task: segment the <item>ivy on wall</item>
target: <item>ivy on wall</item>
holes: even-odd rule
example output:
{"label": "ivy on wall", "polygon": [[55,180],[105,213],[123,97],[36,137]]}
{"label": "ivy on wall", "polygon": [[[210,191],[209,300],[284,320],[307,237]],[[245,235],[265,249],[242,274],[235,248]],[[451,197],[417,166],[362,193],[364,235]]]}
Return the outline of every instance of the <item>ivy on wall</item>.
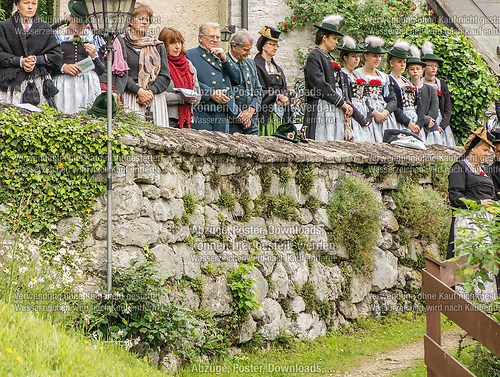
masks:
{"label": "ivy on wall", "polygon": [[[104,122],[84,115],[65,116],[45,105],[43,112],[26,115],[13,107],[9,107],[0,112],[0,201],[3,205],[0,214],[2,221],[16,230],[42,234],[50,233],[51,226],[61,218],[77,216],[84,219],[92,209],[95,199],[105,191],[105,184],[98,174],[105,172],[106,164],[107,138]],[[119,144],[113,139],[113,153],[116,161],[132,151],[131,147]],[[126,130],[123,126],[114,132],[120,133]]]}

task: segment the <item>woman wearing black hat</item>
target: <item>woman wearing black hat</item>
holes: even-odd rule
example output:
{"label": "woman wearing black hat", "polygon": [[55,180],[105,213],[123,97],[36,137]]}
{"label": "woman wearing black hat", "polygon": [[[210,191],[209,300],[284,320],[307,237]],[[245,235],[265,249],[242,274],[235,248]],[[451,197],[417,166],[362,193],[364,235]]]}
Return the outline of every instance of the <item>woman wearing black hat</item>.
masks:
{"label": "woman wearing black hat", "polygon": [[352,138],[352,134],[347,136],[344,131],[344,117],[352,115],[352,106],[347,103],[343,92],[340,67],[331,53],[338,44],[338,37],[343,35],[339,30],[339,25],[343,17],[337,15],[333,15],[325,18],[320,25],[314,25],[318,28],[315,41],[316,47],[308,56],[304,70],[305,76],[306,104],[304,119],[304,127],[308,138],[319,140],[344,140],[346,136]]}
{"label": "woman wearing black hat", "polygon": [[70,23],[66,28],[58,30],[57,37],[61,45],[61,49],[63,54],[63,63],[60,74],[54,76],[54,82],[59,91],[55,97],[55,101],[57,109],[64,113],[71,114],[81,111],[95,100],[101,92],[101,88],[99,78],[105,71],[105,67],[99,58],[95,44],[94,37],[91,31],[87,26],[87,10],[84,2],[80,0],[72,0],[68,2],[68,7],[71,14]]}
{"label": "woman wearing black hat", "polygon": [[266,26],[259,31],[260,36],[256,44],[258,52],[255,56],[254,60],[257,69],[259,81],[262,87],[263,93],[263,97],[259,117],[259,136],[265,136],[273,135],[277,128],[281,124],[288,123],[291,115],[290,99],[287,87],[287,83],[285,75],[282,69],[274,60],[279,44],[280,31],[274,27]]}
{"label": "woman wearing black hat", "polygon": [[422,138],[424,134],[420,127],[417,123],[418,117],[416,110],[416,88],[403,74],[407,65],[407,60],[410,56],[410,46],[408,42],[403,40],[397,40],[388,53],[388,63],[390,67],[390,71],[389,78],[397,100],[397,108],[394,112],[395,117],[398,124],[402,129],[408,130],[418,135]]}
{"label": "woman wearing black hat", "polygon": [[370,130],[368,127],[372,118],[371,113],[366,119],[363,114],[367,114],[366,105],[361,101],[363,96],[365,86],[363,82],[358,82],[358,77],[355,76],[354,71],[359,65],[362,55],[366,51],[357,44],[355,40],[349,36],[344,36],[342,42],[342,46],[336,48],[340,51],[340,58],[343,62],[342,73],[345,92],[345,96],[353,108],[352,121],[352,125],[353,141],[370,141]]}
{"label": "woman wearing black hat", "polygon": [[378,142],[382,142],[385,129],[399,129],[393,112],[397,109],[397,101],[394,92],[394,90],[390,84],[389,76],[378,69],[382,60],[382,55],[388,51],[384,48],[384,39],[374,36],[368,36],[362,45],[366,50],[364,57],[365,62],[363,66],[355,70],[354,74],[366,82],[363,100],[367,104],[368,112],[373,115],[374,121],[370,126],[371,134],[371,141]]}
{"label": "woman wearing black hat", "polygon": [[438,98],[435,90],[432,86],[423,83],[422,75],[426,63],[420,60],[420,51],[416,46],[412,45],[410,49],[412,56],[407,61],[407,71],[412,84],[416,90],[415,106],[417,115],[417,125],[421,128],[420,135],[421,139],[426,142],[428,133],[434,131],[437,126],[435,122],[438,116],[439,108]]}
{"label": "woman wearing black hat", "polygon": [[[495,200],[496,196],[495,189],[492,179],[489,174],[485,171],[482,165],[490,154],[493,144],[494,136],[481,127],[472,133],[466,141],[464,145],[464,152],[459,161],[453,164],[448,178],[449,182],[448,194],[451,206],[455,208],[467,208],[461,199],[464,198],[487,205],[489,201]],[[453,217],[452,222],[447,253],[448,259],[454,256],[454,251],[455,247],[454,242],[456,235],[457,228],[466,224],[464,219]]]}
{"label": "woman wearing black hat", "polygon": [[439,102],[439,114],[436,122],[438,130],[427,134],[427,144],[440,144],[450,146],[454,146],[456,145],[453,133],[450,125],[451,117],[451,98],[449,89],[445,81],[437,78],[436,76],[439,66],[444,61],[434,54],[432,42],[425,41],[422,47],[422,51],[423,55],[420,59],[427,64],[424,71],[424,83],[425,83],[434,87],[438,96]]}
{"label": "woman wearing black hat", "polygon": [[36,14],[38,3],[32,0],[15,0],[17,11],[8,19],[0,25],[0,102],[17,104],[22,103],[28,103],[35,105],[47,102],[53,106],[53,96],[58,92],[51,78],[52,74],[60,69],[62,58],[61,50],[50,26],[38,18]]}

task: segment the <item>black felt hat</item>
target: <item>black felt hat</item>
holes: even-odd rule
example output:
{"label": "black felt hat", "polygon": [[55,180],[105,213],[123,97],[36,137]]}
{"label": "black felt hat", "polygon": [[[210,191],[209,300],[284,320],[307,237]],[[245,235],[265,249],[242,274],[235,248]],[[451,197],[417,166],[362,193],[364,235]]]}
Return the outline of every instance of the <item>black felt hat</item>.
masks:
{"label": "black felt hat", "polygon": [[443,60],[436,55],[434,53],[433,49],[433,45],[431,42],[427,41],[423,43],[422,50],[423,55],[421,58],[422,61],[437,61],[440,66],[443,62]]}
{"label": "black felt hat", "polygon": [[276,130],[273,136],[280,138],[297,143],[298,142],[300,141],[297,130],[294,124],[292,123],[286,123],[281,125],[276,129]]}
{"label": "black felt hat", "polygon": [[[104,92],[97,97],[92,105],[92,107],[88,110],[88,114],[100,117],[107,117],[107,94],[108,93]],[[116,101],[113,96],[112,111],[112,115],[114,116],[116,112]]]}
{"label": "black felt hat", "polygon": [[258,33],[269,40],[278,42],[281,32],[279,29],[272,27],[268,26],[264,26]]}

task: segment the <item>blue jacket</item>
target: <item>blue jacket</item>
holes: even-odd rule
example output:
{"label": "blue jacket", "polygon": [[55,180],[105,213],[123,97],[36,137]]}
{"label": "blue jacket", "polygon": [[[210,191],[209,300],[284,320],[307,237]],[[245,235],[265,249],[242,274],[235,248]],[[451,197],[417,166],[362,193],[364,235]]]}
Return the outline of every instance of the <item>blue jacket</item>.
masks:
{"label": "blue jacket", "polygon": [[[235,102],[239,111],[240,112],[251,107],[257,109],[252,119],[252,127],[258,127],[258,118],[262,100],[262,88],[259,80],[255,62],[251,59],[248,58],[241,62],[241,67],[236,60],[235,62],[229,53],[227,53],[229,58],[237,67],[241,75],[241,84],[232,86],[235,98]],[[230,119],[231,123],[234,124],[238,122],[234,119]]]}
{"label": "blue jacket", "polygon": [[[199,45],[199,47],[186,51],[187,58],[192,62],[196,69],[201,92],[201,101],[193,108],[194,114],[193,128],[198,129],[209,129],[214,130],[213,125],[222,125],[228,133],[228,116],[237,116],[239,112],[234,100],[233,84],[239,85],[241,81],[239,69],[228,59],[224,62]],[[218,89],[226,89],[226,95],[230,97],[230,101],[224,105],[218,104],[210,98],[213,92]],[[217,130],[221,130],[219,126]]]}

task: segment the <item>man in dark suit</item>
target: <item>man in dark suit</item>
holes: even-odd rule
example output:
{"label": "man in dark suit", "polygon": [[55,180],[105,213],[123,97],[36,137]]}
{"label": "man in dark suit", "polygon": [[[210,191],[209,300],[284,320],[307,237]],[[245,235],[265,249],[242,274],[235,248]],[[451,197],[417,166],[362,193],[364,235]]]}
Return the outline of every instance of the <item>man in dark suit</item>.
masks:
{"label": "man in dark suit", "polygon": [[202,95],[200,103],[194,106],[194,117],[192,128],[200,130],[207,130],[225,132],[229,132],[229,117],[237,117],[239,112],[234,100],[233,87],[233,83],[239,85],[241,80],[239,69],[230,61],[222,48],[218,47],[220,36],[220,26],[216,23],[206,23],[200,26],[198,39],[200,44],[197,48],[191,49],[186,52],[187,58],[192,62],[196,69]]}
{"label": "man in dark suit", "polygon": [[228,53],[229,59],[239,68],[241,77],[241,84],[233,86],[235,101],[239,111],[238,116],[230,118],[230,133],[240,133],[258,135],[258,113],[261,105],[262,97],[262,88],[258,78],[257,70],[254,61],[249,58],[251,47],[252,49],[253,39],[247,30],[241,29],[232,36],[230,43],[230,50]]}

